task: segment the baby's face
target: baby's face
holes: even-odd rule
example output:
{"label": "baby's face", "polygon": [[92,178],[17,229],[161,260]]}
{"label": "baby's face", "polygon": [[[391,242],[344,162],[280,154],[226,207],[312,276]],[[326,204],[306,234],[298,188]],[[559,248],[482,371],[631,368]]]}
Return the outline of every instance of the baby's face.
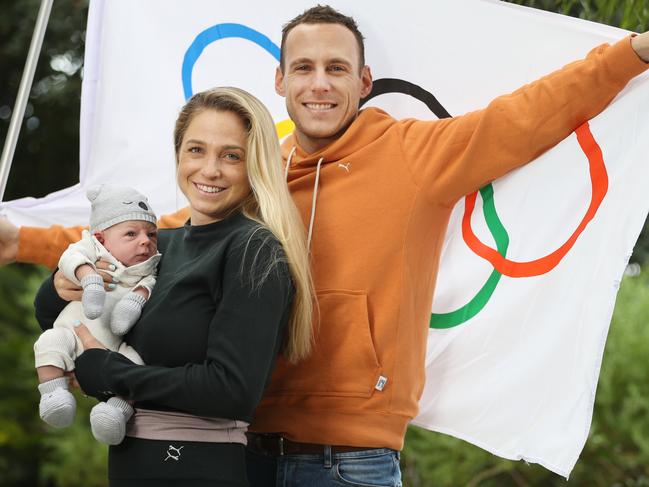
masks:
{"label": "baby's face", "polygon": [[111,254],[124,265],[128,267],[145,261],[157,253],[157,229],[155,225],[148,222],[136,220],[128,221],[122,222],[106,229],[97,236],[100,241]]}

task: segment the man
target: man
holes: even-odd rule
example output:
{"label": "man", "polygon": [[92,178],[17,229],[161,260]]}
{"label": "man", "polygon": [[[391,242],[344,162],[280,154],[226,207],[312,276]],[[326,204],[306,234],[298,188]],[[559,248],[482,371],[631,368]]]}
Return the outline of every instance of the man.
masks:
{"label": "man", "polygon": [[[372,76],[364,61],[363,38],[353,20],[328,7],[317,6],[290,21],[283,29],[280,67],[276,71],[276,91],[286,98],[287,109],[297,128],[282,146],[288,169],[288,184],[308,230],[320,316],[314,328],[315,344],[313,355],[294,366],[280,358],[270,385],[256,413],[249,439],[249,473],[252,485],[392,485],[400,485],[399,455],[408,421],[415,416],[424,381],[424,360],[428,317],[445,230],[452,207],[459,198],[534,158],[569,135],[576,127],[599,113],[630,79],[649,68],[649,33],[595,49],[587,58],[491,103],[487,109],[451,119],[428,122],[413,120],[397,121],[378,109],[358,110],[359,100],[371,92]],[[68,239],[69,230],[9,229],[0,233],[13,234],[6,244],[9,249],[17,248],[19,260],[44,261],[33,253],[34,241],[58,242],[48,249],[51,258]],[[180,224],[186,216],[180,211],[171,223]]]}

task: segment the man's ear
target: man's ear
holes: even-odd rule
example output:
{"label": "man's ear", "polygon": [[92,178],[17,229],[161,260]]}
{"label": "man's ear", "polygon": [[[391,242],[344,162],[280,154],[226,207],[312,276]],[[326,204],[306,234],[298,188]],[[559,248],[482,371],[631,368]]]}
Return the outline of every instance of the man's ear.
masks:
{"label": "man's ear", "polygon": [[361,77],[362,88],[361,89],[361,98],[367,97],[370,93],[372,89],[373,84],[371,71],[369,66],[366,65],[362,68],[360,77]]}
{"label": "man's ear", "polygon": [[275,90],[277,94],[283,97],[285,96],[285,91],[283,83],[284,79],[284,76],[280,67],[279,65],[276,69],[275,78]]}
{"label": "man's ear", "polygon": [[103,246],[105,239],[104,241],[104,237],[103,232],[97,232],[93,235]]}

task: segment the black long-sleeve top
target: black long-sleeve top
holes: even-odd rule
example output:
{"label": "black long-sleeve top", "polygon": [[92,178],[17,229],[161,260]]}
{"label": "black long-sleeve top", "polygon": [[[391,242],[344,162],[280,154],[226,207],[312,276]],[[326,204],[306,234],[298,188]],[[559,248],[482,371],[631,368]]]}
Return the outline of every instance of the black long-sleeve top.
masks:
{"label": "black long-sleeve top", "polygon": [[[138,351],[146,365],[137,365],[118,353],[100,349],[87,350],[77,358],[75,374],[82,388],[87,394],[102,398],[115,394],[136,401],[136,406],[159,410],[172,409],[199,415],[250,421],[267,383],[282,342],[294,291],[283,249],[272,233],[237,212],[228,219],[207,225],[160,231],[158,241],[162,256],[156,286],[136,325],[126,337],[126,342]],[[52,280],[48,279],[39,290],[35,302],[37,317],[42,328],[49,328],[66,302],[57,297]]]}

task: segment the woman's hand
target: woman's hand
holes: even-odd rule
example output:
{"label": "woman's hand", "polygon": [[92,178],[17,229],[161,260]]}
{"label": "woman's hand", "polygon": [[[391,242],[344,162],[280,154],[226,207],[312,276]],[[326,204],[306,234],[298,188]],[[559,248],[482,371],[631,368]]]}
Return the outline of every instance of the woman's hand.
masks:
{"label": "woman's hand", "polygon": [[107,261],[100,260],[95,263],[95,266],[98,272],[102,277],[104,281],[104,286],[107,291],[111,291],[115,288],[113,277],[105,271],[115,271],[115,266]]}
{"label": "woman's hand", "polygon": [[[73,282],[66,278],[59,269],[54,275],[53,282],[54,282],[54,286],[60,298],[66,301],[80,301],[82,296],[83,291],[81,287],[77,285]],[[95,267],[104,280],[104,286],[107,291],[112,291],[115,287],[112,276],[104,271],[109,270],[115,270],[114,265],[102,260],[96,262]]]}
{"label": "woman's hand", "polygon": [[[74,323],[74,331],[82,343],[84,352],[80,354],[75,361],[75,379],[83,392],[85,394],[104,400],[114,394],[108,391],[101,376],[100,369],[104,359],[98,358],[108,353],[108,351],[104,345],[91,334],[87,327],[80,322]],[[86,359],[90,358],[89,364]],[[96,350],[101,350],[101,352],[95,351]]]}
{"label": "woman's hand", "polygon": [[79,322],[78,324],[75,324],[74,331],[81,341],[83,346],[84,350],[95,349],[107,349],[104,345],[92,335],[86,326]]}
{"label": "woman's hand", "polygon": [[82,296],[82,288],[66,278],[60,270],[59,270],[54,274],[53,281],[55,289],[60,298],[66,301],[80,301]]}

